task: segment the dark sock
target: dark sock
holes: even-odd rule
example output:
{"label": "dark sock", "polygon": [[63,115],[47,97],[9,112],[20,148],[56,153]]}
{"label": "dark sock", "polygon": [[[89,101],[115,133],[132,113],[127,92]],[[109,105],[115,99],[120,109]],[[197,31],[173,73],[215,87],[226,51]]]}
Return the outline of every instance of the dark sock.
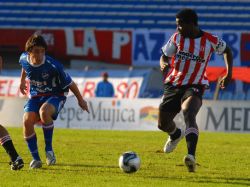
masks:
{"label": "dark sock", "polygon": [[45,151],[50,151],[54,150],[52,148],[52,140],[53,136],[54,124],[52,123],[48,125],[43,125],[43,129],[45,142]]}
{"label": "dark sock", "polygon": [[171,140],[175,140],[181,136],[181,129],[177,128],[176,127],[176,131],[172,134],[170,135],[171,139]]}
{"label": "dark sock", "polygon": [[17,153],[12,141],[13,140],[9,140],[5,142],[2,144],[2,145],[6,151],[10,158],[13,163],[17,158],[19,156],[18,153]]}
{"label": "dark sock", "polygon": [[32,136],[31,134],[31,137],[27,138],[25,138],[26,141],[31,154],[32,154],[33,159],[36,160],[41,160],[38,152],[37,139],[35,132]]}
{"label": "dark sock", "polygon": [[186,140],[188,152],[188,154],[195,156],[197,143],[198,141],[198,137],[199,133],[197,129],[195,128],[188,128],[186,131]]}

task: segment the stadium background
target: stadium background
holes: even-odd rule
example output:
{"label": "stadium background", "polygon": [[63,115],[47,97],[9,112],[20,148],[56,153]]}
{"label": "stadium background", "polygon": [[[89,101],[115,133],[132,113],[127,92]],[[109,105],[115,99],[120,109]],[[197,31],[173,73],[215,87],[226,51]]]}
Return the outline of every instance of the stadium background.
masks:
{"label": "stadium background", "polygon": [[[58,0],[52,1],[46,0],[42,1],[34,0],[18,0],[10,1],[0,0],[0,52],[4,59],[4,69],[1,73],[0,94],[6,103],[11,102],[5,98],[17,99],[21,96],[18,90],[18,78],[20,71],[18,59],[24,48],[25,41],[32,33],[39,33],[44,36],[49,46],[48,53],[62,62],[78,84],[84,97],[94,100],[94,91],[96,83],[101,79],[100,75],[103,70],[108,71],[110,75],[110,81],[114,84],[116,97],[122,103],[124,99],[134,99],[134,105],[142,98],[149,102],[153,98],[158,98],[156,104],[153,108],[141,108],[139,113],[140,119],[145,115],[149,118],[153,118],[153,124],[157,117],[156,108],[162,93],[162,76],[159,70],[159,58],[161,54],[160,49],[175,29],[175,15],[177,11],[184,7],[194,8],[197,12],[199,17],[199,24],[201,28],[218,35],[226,41],[232,49],[234,58],[233,81],[225,91],[216,90],[217,81],[225,71],[222,57],[213,56],[207,72],[211,85],[204,98],[208,100],[206,111],[213,121],[214,130],[218,130],[218,123],[225,123],[223,130],[229,131],[234,130],[238,131],[249,132],[249,122],[248,118],[250,109],[241,103],[246,103],[250,98],[250,68],[250,25],[249,21],[250,15],[250,2],[243,0],[207,0],[203,1],[199,0],[185,1],[187,0],[171,1],[157,0],[153,1],[145,0],[76,0],[68,1]],[[210,105],[214,107],[222,106],[218,116],[212,116],[217,113],[209,109]],[[121,106],[118,102],[111,99],[110,103],[114,110]],[[1,115],[6,117],[6,112],[2,106]],[[225,125],[230,122],[230,129]],[[213,100],[220,100],[216,104]]]}

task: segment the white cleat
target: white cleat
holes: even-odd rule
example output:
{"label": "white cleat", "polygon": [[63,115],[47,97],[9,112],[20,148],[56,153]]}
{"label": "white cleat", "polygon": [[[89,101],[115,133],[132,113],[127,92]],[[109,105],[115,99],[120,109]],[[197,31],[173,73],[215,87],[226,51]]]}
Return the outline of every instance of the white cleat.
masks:
{"label": "white cleat", "polygon": [[42,162],[39,160],[32,160],[30,163],[30,169],[35,169],[43,167],[42,166]]}
{"label": "white cleat", "polygon": [[180,141],[185,135],[185,132],[181,129],[180,128],[181,132],[181,133],[180,137],[174,140],[171,140],[171,137],[169,136],[167,141],[166,144],[165,144],[163,149],[164,153],[169,153],[173,151],[174,151],[174,150],[177,146],[177,145]]}
{"label": "white cleat", "polygon": [[55,155],[53,151],[47,151],[46,154],[46,162],[48,166],[53,165],[55,165],[56,161],[56,159]]}
{"label": "white cleat", "polygon": [[189,172],[195,172],[196,167],[196,163],[195,159],[193,155],[188,154],[188,155],[185,156],[183,160],[188,169]]}

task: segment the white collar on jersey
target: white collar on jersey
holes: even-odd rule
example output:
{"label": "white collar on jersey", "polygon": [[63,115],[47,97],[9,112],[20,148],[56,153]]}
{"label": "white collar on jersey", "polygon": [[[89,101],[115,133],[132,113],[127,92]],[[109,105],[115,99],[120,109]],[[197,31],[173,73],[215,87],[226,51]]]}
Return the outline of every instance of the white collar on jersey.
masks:
{"label": "white collar on jersey", "polygon": [[43,58],[42,63],[38,65],[33,65],[35,64],[30,63],[30,59],[28,54],[27,56],[27,60],[29,64],[33,67],[38,67],[44,64],[45,62],[45,56],[43,56]]}

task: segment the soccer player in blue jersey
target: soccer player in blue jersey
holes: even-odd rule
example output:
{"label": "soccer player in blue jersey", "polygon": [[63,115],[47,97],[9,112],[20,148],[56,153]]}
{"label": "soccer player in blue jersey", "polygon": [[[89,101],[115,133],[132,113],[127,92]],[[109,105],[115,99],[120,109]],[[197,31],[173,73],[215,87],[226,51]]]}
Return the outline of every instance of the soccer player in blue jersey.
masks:
{"label": "soccer player in blue jersey", "polygon": [[[19,170],[24,167],[24,163],[22,159],[18,154],[15,148],[11,138],[7,130],[4,126],[0,125],[0,143],[3,147],[8,155],[9,155],[11,161],[10,162],[11,170]],[[0,71],[2,70],[3,62],[1,55],[0,58]]]}
{"label": "soccer player in blue jersey", "polygon": [[56,162],[56,158],[52,146],[52,141],[54,125],[53,121],[56,119],[66,100],[66,96],[69,90],[76,96],[79,106],[85,111],[89,112],[87,102],[82,97],[76,84],[64,70],[62,65],[54,59],[46,55],[47,44],[42,36],[34,34],[27,41],[25,47],[25,52],[21,54],[19,62],[22,67],[20,86],[20,90],[22,94],[27,94],[27,89],[25,79],[26,77],[29,81],[29,91],[30,95],[29,99],[24,107],[23,125],[24,129],[23,130],[24,136],[33,159],[30,163],[30,168],[33,169],[42,167],[42,163],[38,152],[37,139],[34,126],[39,120],[42,124],[45,142],[46,161],[47,165],[54,165]]}

